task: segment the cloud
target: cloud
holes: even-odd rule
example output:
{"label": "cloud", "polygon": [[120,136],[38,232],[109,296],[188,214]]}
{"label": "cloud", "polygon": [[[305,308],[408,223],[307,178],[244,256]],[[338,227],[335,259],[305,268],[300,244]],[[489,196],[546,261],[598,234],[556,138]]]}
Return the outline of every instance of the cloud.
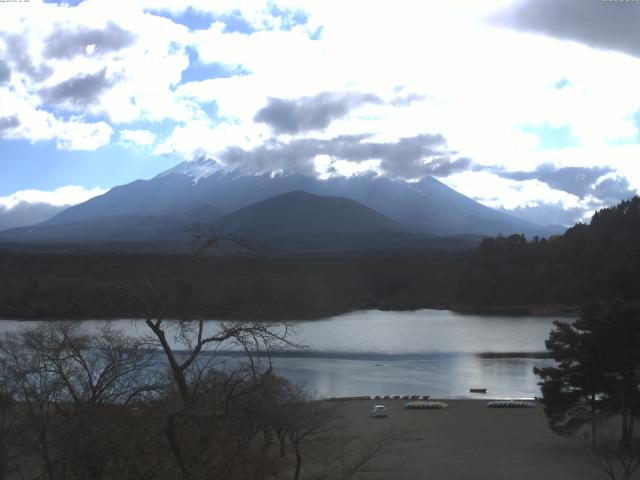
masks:
{"label": "cloud", "polygon": [[51,191],[36,190],[32,189],[19,191],[4,197],[0,197],[0,206],[8,209],[12,209],[21,203],[44,203],[55,206],[68,206],[77,204],[85,201],[91,198],[105,193],[107,190],[97,187],[89,189],[76,185],[67,185]]}
{"label": "cloud", "polygon": [[497,208],[499,210],[537,224],[546,226],[557,225],[568,227],[585,218],[591,211],[586,207],[568,207],[560,203],[537,203],[539,204],[520,206],[510,210],[503,208]]}
{"label": "cloud", "polygon": [[101,70],[93,74],[81,74],[64,81],[52,87],[45,88],[40,91],[41,98],[47,103],[55,105],[60,105],[69,104],[75,107],[82,107],[94,104],[98,101],[100,95],[108,89],[114,82],[106,78],[106,67]]}
{"label": "cloud", "polygon": [[[506,181],[514,182],[509,188],[521,190],[517,194],[534,187],[536,183],[544,185],[550,190],[545,194],[541,191],[534,195],[528,195],[531,199],[524,198],[507,208],[503,206],[508,194],[504,192],[498,194],[488,202],[494,207],[533,222],[543,224],[571,225],[577,221],[586,220],[595,210],[631,197],[637,193],[626,178],[618,175],[613,168],[600,166],[586,167],[556,167],[548,163],[541,165],[532,171],[507,172],[494,167],[474,166],[474,170],[483,174],[497,175]],[[495,191],[498,192],[498,181],[494,180]],[[479,198],[473,197],[485,201],[489,198]]]}
{"label": "cloud", "polygon": [[314,158],[320,155],[328,156],[334,161],[342,160],[359,163],[378,159],[380,172],[395,178],[417,178],[427,175],[436,175],[443,176],[468,168],[471,162],[467,159],[451,160],[444,137],[438,134],[423,134],[412,137],[401,138],[394,142],[381,142],[367,141],[369,135],[344,135],[327,140],[321,139],[299,139],[286,143],[273,139],[251,150],[246,150],[239,147],[229,147],[220,154],[220,159],[230,168],[238,168],[248,173],[257,173],[276,170],[292,171],[311,175],[315,173]]}
{"label": "cloud", "polygon": [[146,146],[150,146],[155,142],[156,136],[151,132],[147,130],[122,130],[120,133],[120,143],[127,145]]}
{"label": "cloud", "polygon": [[334,120],[345,117],[350,111],[358,106],[366,103],[381,104],[382,100],[377,96],[372,94],[344,93],[340,94],[329,92],[324,92],[314,96],[298,98],[294,100],[275,98],[269,98],[266,106],[259,110],[255,116],[254,121],[267,124],[277,133],[294,134],[308,131],[325,129]]}
{"label": "cloud", "polygon": [[4,133],[14,129],[20,125],[20,121],[17,116],[14,115],[6,117],[0,117],[0,138],[4,137]]}
{"label": "cloud", "polygon": [[611,177],[607,177],[596,184],[593,190],[592,195],[604,205],[610,205],[629,198],[637,194],[637,191],[630,186],[629,182],[626,178],[618,176]]}
{"label": "cloud", "polygon": [[0,84],[4,83],[9,81],[11,77],[11,70],[7,63],[1,59],[0,60]]}
{"label": "cloud", "polygon": [[23,190],[4,197],[0,197],[0,230],[29,225],[47,220],[68,207],[85,201],[91,198],[105,193],[107,190],[97,187],[89,189],[74,185],[68,185],[51,191],[33,190]]}
{"label": "cloud", "polygon": [[415,102],[419,102],[425,100],[428,96],[412,93],[402,97],[398,97],[392,100],[390,103],[393,106],[403,107],[408,106]]}
{"label": "cloud", "polygon": [[511,9],[499,13],[493,20],[500,24],[516,29],[540,33],[554,37],[576,41],[592,47],[623,52],[640,58],[640,9],[635,1],[583,0],[522,0]]}
{"label": "cloud", "polygon": [[498,171],[497,173],[504,178],[521,181],[526,180],[538,180],[543,182],[555,189],[569,193],[581,198],[593,193],[593,188],[599,178],[614,171],[609,167],[566,167],[558,168],[551,164],[542,164],[533,171],[520,171],[512,172]]}
{"label": "cloud", "polygon": [[424,164],[423,168],[426,174],[438,177],[446,177],[452,174],[468,170],[472,166],[472,161],[468,158],[464,157],[453,160],[447,157],[439,157]]}
{"label": "cloud", "polygon": [[22,201],[11,208],[0,205],[0,231],[12,228],[27,226],[42,222],[48,220],[68,207],[60,206],[56,206],[45,203],[30,203]]}
{"label": "cloud", "polygon": [[36,67],[33,62],[30,55],[30,43],[27,34],[22,35],[18,34],[2,34],[0,31],[0,38],[4,39],[6,46],[7,58],[13,65],[16,71],[23,73],[30,77],[34,81],[39,82],[44,80],[52,75],[53,71],[51,67],[44,63]]}
{"label": "cloud", "polygon": [[79,55],[93,54],[98,55],[120,50],[133,44],[136,37],[130,32],[110,21],[106,25],[104,29],[93,29],[81,26],[73,30],[61,28],[54,30],[44,41],[44,57],[51,59],[71,59]]}
{"label": "cloud", "polygon": [[86,123],[72,119],[66,122],[57,122],[54,126],[54,134],[57,141],[57,148],[67,150],[79,150],[92,151],[109,144],[113,131],[112,127],[105,122],[90,123]]}

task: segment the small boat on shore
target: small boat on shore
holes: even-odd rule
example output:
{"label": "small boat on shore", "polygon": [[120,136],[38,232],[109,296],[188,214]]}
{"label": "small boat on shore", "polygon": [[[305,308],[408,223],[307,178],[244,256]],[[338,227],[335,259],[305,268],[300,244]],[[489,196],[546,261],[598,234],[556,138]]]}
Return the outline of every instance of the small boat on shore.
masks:
{"label": "small boat on shore", "polygon": [[485,388],[470,388],[470,393],[486,393],[487,391],[487,389]]}

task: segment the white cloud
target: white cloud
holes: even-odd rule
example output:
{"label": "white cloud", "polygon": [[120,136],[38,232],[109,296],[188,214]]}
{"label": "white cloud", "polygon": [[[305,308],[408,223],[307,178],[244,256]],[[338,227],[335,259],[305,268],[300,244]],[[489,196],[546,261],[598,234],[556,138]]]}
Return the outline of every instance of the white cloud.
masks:
{"label": "white cloud", "polygon": [[21,203],[42,203],[54,206],[69,206],[77,204],[99,195],[106,193],[107,190],[99,187],[88,189],[81,186],[73,185],[60,187],[52,191],[34,190],[22,190],[7,196],[0,197],[0,206],[10,210]]}
{"label": "white cloud", "polygon": [[156,140],[156,136],[151,132],[147,130],[122,130],[119,135],[120,135],[120,142],[126,145],[131,144],[139,146],[149,146],[153,144]]}
{"label": "white cloud", "polygon": [[48,220],[68,207],[81,203],[91,198],[106,192],[107,190],[97,187],[89,189],[74,185],[68,185],[51,191],[33,190],[22,190],[0,198],[0,230],[31,225]]}
{"label": "white cloud", "polygon": [[560,203],[567,208],[580,206],[580,199],[568,193],[553,189],[543,182],[536,180],[517,181],[503,178],[495,174],[487,172],[463,172],[452,175],[443,181],[456,190],[488,206],[496,208],[501,207],[508,209],[524,206],[530,206],[536,204],[538,199],[544,199],[547,203]]}
{"label": "white cloud", "polygon": [[68,150],[95,150],[105,145],[109,144],[113,130],[110,125],[104,122],[90,123],[90,124],[78,121],[73,120],[65,122],[57,122],[54,128],[58,148]]}
{"label": "white cloud", "polygon": [[[634,115],[640,108],[640,59],[617,52],[598,50],[583,44],[497,27],[486,19],[497,9],[513,4],[512,0],[459,1],[329,2],[321,0],[276,0],[278,6],[308,13],[308,24],[281,31],[283,20],[269,12],[274,3],[268,0],[192,0],[184,3],[171,0],[142,0],[115,4],[110,0],[87,0],[72,9],[33,0],[27,4],[7,4],[0,19],[0,32],[15,33],[28,39],[27,57],[36,69],[47,63],[53,75],[39,81],[10,61],[10,83],[0,86],[0,118],[15,116],[20,124],[0,132],[4,139],[55,140],[59,148],[92,150],[115,141],[132,146],[153,146],[156,154],[175,154],[188,159],[198,152],[214,156],[231,145],[250,150],[273,136],[267,125],[254,123],[255,113],[266,105],[269,97],[292,99],[327,92],[357,92],[376,95],[388,102],[397,96],[416,94],[423,99],[406,105],[364,105],[331,123],[324,130],[277,136],[279,141],[369,134],[372,141],[387,142],[423,134],[443,134],[450,149],[480,165],[532,171],[543,162],[561,166],[609,165],[635,188],[640,188],[640,141]],[[542,182],[508,180],[483,172],[464,172],[448,178],[450,185],[490,205],[511,208],[531,206],[543,201],[572,208],[584,207],[576,198],[552,189]],[[110,22],[136,36],[134,43],[108,52],[91,45],[71,60],[63,58],[46,59],[43,54],[45,41],[56,28],[103,28]],[[97,89],[97,100],[81,107],[64,104],[54,111],[41,90],[101,69],[109,88]],[[248,75],[181,83],[182,75],[189,66],[188,46],[196,50],[201,62],[240,66]],[[159,9],[178,14],[189,7],[218,16],[208,29],[194,31],[144,9]],[[236,12],[257,31],[248,35],[227,32],[219,16]],[[567,128],[575,145],[550,144],[542,129]],[[345,173],[376,165],[376,160],[352,165],[337,158],[329,164]],[[164,138],[153,128],[153,122],[169,122],[171,132]],[[318,174],[329,175],[326,158],[317,160]],[[8,52],[7,39],[0,35],[0,58]],[[74,118],[59,114],[59,109],[71,108]],[[143,122],[145,130],[127,126],[129,122]],[[319,27],[323,28],[318,40],[309,37]],[[113,125],[117,124],[121,134],[113,140]],[[565,78],[566,88],[555,88]]]}
{"label": "white cloud", "polygon": [[231,145],[239,146],[243,148],[252,148],[269,136],[267,126],[256,124],[241,124],[224,122],[216,124],[204,121],[199,121],[175,127],[171,134],[155,148],[155,153],[160,155],[167,154],[179,154],[182,158],[190,160],[195,156],[206,155],[214,158],[217,153]]}

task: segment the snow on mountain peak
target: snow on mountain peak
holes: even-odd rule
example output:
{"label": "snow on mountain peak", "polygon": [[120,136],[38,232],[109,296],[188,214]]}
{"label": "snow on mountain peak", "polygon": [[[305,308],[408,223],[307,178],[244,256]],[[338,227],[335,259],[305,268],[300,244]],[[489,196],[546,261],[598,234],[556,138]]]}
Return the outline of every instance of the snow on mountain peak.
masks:
{"label": "snow on mountain peak", "polygon": [[200,157],[190,161],[185,161],[159,174],[156,178],[172,174],[183,175],[192,178],[194,184],[198,182],[201,178],[205,178],[210,176],[223,169],[222,166],[215,160],[204,157]]}

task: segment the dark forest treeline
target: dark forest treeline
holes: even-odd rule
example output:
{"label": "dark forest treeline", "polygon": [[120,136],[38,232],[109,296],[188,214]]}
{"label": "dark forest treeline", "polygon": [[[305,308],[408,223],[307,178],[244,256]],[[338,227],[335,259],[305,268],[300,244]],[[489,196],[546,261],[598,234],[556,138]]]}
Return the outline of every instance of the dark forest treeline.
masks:
{"label": "dark forest treeline", "polygon": [[589,224],[577,224],[561,236],[528,241],[521,235],[485,239],[473,252],[418,251],[296,256],[202,256],[110,253],[94,254],[0,252],[0,316],[6,318],[116,318],[145,316],[139,305],[127,292],[136,291],[147,294],[150,288],[165,301],[164,317],[181,318],[315,318],[363,308],[406,309],[433,307],[469,309],[520,310],[579,305],[591,299],[618,297],[628,301],[640,301],[640,198],[635,197],[618,205],[598,211]]}
{"label": "dark forest treeline", "polygon": [[615,206],[603,209],[595,213],[589,225],[580,223],[571,228],[562,236],[528,241],[521,235],[484,239],[468,260],[459,279],[455,293],[455,303],[477,306],[548,305],[578,305],[590,300],[616,297],[628,301],[640,301],[640,197],[634,197]]}
{"label": "dark forest treeline", "polygon": [[417,308],[425,306],[447,306],[464,258],[452,253],[426,252],[390,254],[292,257],[189,256],[184,255],[128,254],[60,254],[0,252],[0,318],[114,318],[143,317],[145,313],[130,292],[150,295],[150,287],[165,304],[163,314],[166,318],[246,318],[281,319],[314,318],[364,308],[398,309]]}

